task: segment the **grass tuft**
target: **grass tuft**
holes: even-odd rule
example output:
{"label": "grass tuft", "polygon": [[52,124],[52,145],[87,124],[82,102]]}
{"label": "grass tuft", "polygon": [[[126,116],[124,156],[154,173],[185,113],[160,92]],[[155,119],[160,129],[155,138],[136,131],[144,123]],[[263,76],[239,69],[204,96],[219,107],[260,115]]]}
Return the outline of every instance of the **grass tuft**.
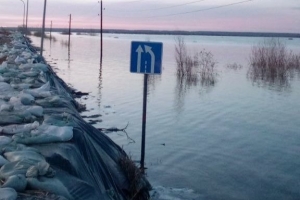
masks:
{"label": "grass tuft", "polygon": [[145,200],[150,199],[149,190],[151,186],[149,184],[144,178],[144,175],[141,169],[139,169],[131,159],[130,157],[126,156],[122,156],[119,161],[121,167],[126,177],[130,184],[128,185],[130,185],[127,192],[126,190],[125,192],[129,200]]}

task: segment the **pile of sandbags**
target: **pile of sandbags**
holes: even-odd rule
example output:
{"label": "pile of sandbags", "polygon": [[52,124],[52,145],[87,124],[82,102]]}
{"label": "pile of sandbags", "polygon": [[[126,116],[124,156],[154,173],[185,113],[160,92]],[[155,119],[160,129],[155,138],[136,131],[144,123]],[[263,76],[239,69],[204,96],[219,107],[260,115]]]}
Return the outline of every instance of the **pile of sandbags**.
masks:
{"label": "pile of sandbags", "polygon": [[[42,60],[37,53],[30,50],[22,34],[12,33],[13,41],[9,44],[0,45],[0,57],[7,59],[0,64],[0,187],[0,197],[5,200],[22,199],[76,199],[80,200],[117,199],[127,199],[132,192],[131,181],[120,164],[120,160],[128,158],[125,152],[105,135],[84,121],[78,113],[79,104],[75,101],[62,80],[58,78],[48,65],[37,61]],[[143,196],[148,196],[149,184],[143,176],[139,180],[135,180],[137,193],[141,192]]]}

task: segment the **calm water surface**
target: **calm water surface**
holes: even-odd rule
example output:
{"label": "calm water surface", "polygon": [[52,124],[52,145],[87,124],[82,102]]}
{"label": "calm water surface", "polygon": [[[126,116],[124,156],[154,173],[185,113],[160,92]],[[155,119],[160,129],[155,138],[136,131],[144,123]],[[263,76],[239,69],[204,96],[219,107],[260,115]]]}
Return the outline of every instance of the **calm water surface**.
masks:
{"label": "calm water surface", "polygon": [[[70,49],[63,43],[68,41],[68,36],[55,34],[56,42],[45,41],[45,58],[63,80],[78,90],[91,93],[87,96],[77,100],[87,106],[87,111],[82,113],[83,116],[102,115],[97,118],[84,118],[90,122],[95,122],[94,126],[98,128],[118,127],[123,128],[129,123],[127,130],[128,138],[124,132],[109,133],[108,136],[125,149],[137,162],[140,157],[143,75],[129,73],[130,45],[132,40],[164,42],[163,72],[161,76],[152,77],[149,85],[147,122],[146,157],[147,176],[153,186],[193,189],[193,198],[186,197],[178,192],[177,196],[169,199],[269,199],[300,199],[300,193],[300,82],[297,76],[284,87],[253,83],[247,76],[248,60],[252,46],[264,38],[189,36],[184,37],[190,53],[205,49],[212,52],[217,63],[217,83],[213,86],[185,85],[176,78],[176,66],[174,54],[174,36],[140,35],[104,34],[103,64],[100,70],[99,51],[99,36],[72,35]],[[283,38],[288,48],[300,54],[300,39],[290,40]],[[229,69],[226,65],[234,63],[240,64],[244,67],[238,70]],[[33,44],[39,44],[40,39],[32,36]]]}

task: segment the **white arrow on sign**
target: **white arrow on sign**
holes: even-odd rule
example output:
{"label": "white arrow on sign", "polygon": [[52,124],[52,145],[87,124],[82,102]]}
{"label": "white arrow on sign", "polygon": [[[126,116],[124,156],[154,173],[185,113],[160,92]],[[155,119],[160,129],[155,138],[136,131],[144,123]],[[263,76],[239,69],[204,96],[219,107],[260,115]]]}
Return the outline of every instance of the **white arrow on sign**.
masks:
{"label": "white arrow on sign", "polygon": [[138,52],[137,63],[137,72],[140,73],[141,67],[141,54],[144,52],[141,46],[140,44],[136,50],[137,54]]}
{"label": "white arrow on sign", "polygon": [[151,56],[151,73],[154,73],[155,61],[155,55],[152,50],[152,47],[145,45],[144,44],[145,50],[145,52],[150,54]]}

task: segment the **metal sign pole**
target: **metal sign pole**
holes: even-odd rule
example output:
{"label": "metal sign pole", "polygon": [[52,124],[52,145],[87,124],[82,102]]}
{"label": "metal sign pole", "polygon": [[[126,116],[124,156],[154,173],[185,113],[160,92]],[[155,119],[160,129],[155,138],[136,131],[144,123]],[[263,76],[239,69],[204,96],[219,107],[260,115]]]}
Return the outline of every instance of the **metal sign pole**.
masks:
{"label": "metal sign pole", "polygon": [[148,74],[144,74],[144,83],[143,100],[143,107],[142,124],[142,134],[141,151],[141,167],[140,167],[143,173],[144,173],[144,169],[145,151],[145,145],[146,127],[146,122],[147,104],[147,88],[148,78]]}

